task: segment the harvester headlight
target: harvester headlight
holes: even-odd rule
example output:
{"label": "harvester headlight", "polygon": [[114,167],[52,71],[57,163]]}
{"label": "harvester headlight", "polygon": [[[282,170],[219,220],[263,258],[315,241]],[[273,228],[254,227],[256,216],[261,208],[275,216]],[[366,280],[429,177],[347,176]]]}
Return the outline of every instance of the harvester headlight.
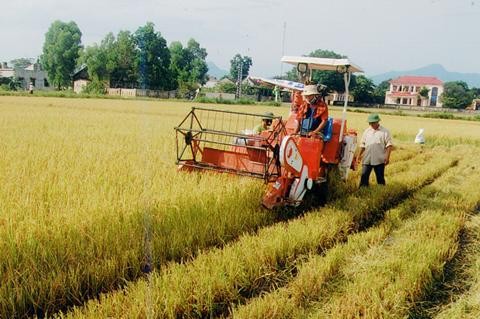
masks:
{"label": "harvester headlight", "polygon": [[307,72],[308,70],[308,64],[306,63],[298,63],[297,66],[298,73],[299,72],[303,74]]}

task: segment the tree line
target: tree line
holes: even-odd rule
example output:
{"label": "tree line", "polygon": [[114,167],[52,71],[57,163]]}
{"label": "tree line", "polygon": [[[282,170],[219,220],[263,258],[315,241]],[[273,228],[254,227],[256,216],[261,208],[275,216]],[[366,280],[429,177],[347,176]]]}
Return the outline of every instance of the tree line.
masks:
{"label": "tree line", "polygon": [[101,90],[104,86],[115,87],[130,87],[160,90],[191,89],[206,82],[208,69],[205,59],[207,55],[206,49],[201,47],[199,43],[193,39],[189,40],[186,46],[175,40],[167,47],[167,42],[160,32],[156,31],[153,23],[149,22],[139,28],[134,32],[121,30],[117,35],[109,32],[101,42],[86,47],[82,46],[81,39],[82,33],[75,22],[54,21],[46,33],[40,63],[48,74],[49,80],[58,90],[71,86],[71,76],[77,67],[86,65],[91,81],[90,88],[94,90]]}
{"label": "tree line", "polygon": [[[91,81],[85,90],[90,93],[99,93],[104,91],[106,87],[138,88],[160,90],[178,90],[180,95],[193,91],[207,82],[208,69],[206,61],[207,51],[192,37],[185,46],[180,41],[174,41],[167,45],[167,41],[155,28],[153,22],[148,22],[133,32],[122,30],[116,35],[108,33],[100,43],[84,47],[81,41],[82,33],[75,22],[54,21],[46,33],[42,52],[39,62],[47,73],[49,82],[58,90],[70,87],[73,73],[81,66],[86,66]],[[361,75],[351,77],[351,92],[356,102],[368,104],[383,104],[390,80],[384,81],[376,86],[371,79]],[[472,99],[480,97],[480,88],[471,88],[464,82],[445,82],[442,98],[443,106],[451,108],[465,108],[471,103]],[[227,77],[235,83],[240,77],[242,81],[248,76],[250,68],[253,63],[251,57],[236,54],[230,61],[230,71]],[[312,80],[327,86],[330,91],[344,92],[343,75],[332,71],[316,71],[312,72]],[[317,49],[306,56],[325,58],[348,58],[331,50]],[[283,76],[275,77],[289,80],[298,81],[297,69],[293,68]],[[235,92],[235,84],[224,84],[219,86],[220,90]],[[21,67],[32,62],[27,59],[15,59],[15,66]],[[422,89],[421,96],[429,95]],[[249,88],[241,91],[253,91]],[[242,73],[239,78],[239,69]]]}
{"label": "tree line", "polygon": [[[180,94],[195,90],[200,86],[206,83],[208,69],[206,61],[207,51],[195,39],[191,38],[184,47],[180,41],[174,41],[167,45],[167,41],[155,28],[153,22],[148,22],[133,32],[122,30],[116,35],[108,33],[100,43],[84,47],[81,41],[82,33],[75,22],[54,21],[45,35],[45,40],[40,62],[53,86],[59,90],[71,86],[71,77],[75,70],[86,65],[91,82],[85,90],[95,93],[104,91],[105,87],[140,88],[166,91],[171,90],[178,90]],[[237,54],[231,59],[231,79],[237,79],[238,65],[242,64],[242,78],[246,77],[252,64],[251,58]]]}
{"label": "tree line", "polygon": [[[206,83],[208,69],[205,59],[208,53],[198,42],[191,38],[185,47],[178,41],[174,41],[168,47],[166,41],[151,22],[138,28],[135,32],[120,31],[116,36],[112,33],[107,34],[101,42],[84,48],[81,42],[82,33],[75,22],[54,21],[46,34],[40,62],[49,75],[49,81],[58,89],[71,86],[71,73],[80,65],[86,65],[91,82],[86,89],[95,92],[104,90],[105,85],[112,87],[135,87],[162,90],[177,90],[184,92],[195,90],[198,86]],[[357,102],[383,104],[385,92],[390,84],[386,81],[377,86],[368,78],[360,75],[351,77],[352,94]],[[237,54],[230,60],[230,71],[228,77],[235,83],[239,78],[243,80],[248,76],[252,61],[250,57]],[[331,90],[344,92],[343,76],[335,72],[323,71],[314,71],[312,81],[324,84]],[[332,51],[319,49],[307,55],[314,57],[333,58],[346,58],[344,56]],[[284,77],[276,77],[297,81],[296,69],[292,68]],[[228,91],[235,92],[235,85],[227,84],[220,87]],[[237,74],[241,69],[242,75]]]}

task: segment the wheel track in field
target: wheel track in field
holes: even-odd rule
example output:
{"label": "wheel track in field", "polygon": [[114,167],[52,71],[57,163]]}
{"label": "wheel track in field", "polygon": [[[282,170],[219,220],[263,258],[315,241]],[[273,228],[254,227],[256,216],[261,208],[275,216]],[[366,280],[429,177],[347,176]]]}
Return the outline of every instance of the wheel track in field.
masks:
{"label": "wheel track in field", "polygon": [[[450,306],[453,306],[461,298],[467,295],[473,284],[479,278],[473,278],[469,269],[478,257],[474,254],[478,253],[480,237],[480,202],[473,214],[469,216],[467,221],[459,236],[459,246],[453,258],[445,264],[442,276],[437,278],[432,284],[432,288],[427,293],[424,299],[412,312],[409,318],[416,318],[420,319],[427,318],[435,318]],[[471,220],[475,220],[474,224]]]}
{"label": "wheel track in field", "polygon": [[[372,208],[359,208],[365,212],[352,217],[347,223],[335,233],[331,239],[327,239],[322,243],[314,244],[316,253],[321,253],[334,246],[336,243],[345,241],[349,235],[369,227],[382,218],[385,211],[403,201],[414,192],[423,187],[431,183],[450,167],[456,165],[456,161],[452,160],[446,164],[439,167],[417,185],[411,188],[399,185],[392,185],[385,188],[378,188],[385,193],[382,198],[377,198],[378,201],[372,200],[371,204]],[[291,278],[296,271],[295,262],[292,263],[293,260],[307,254],[309,250],[305,251],[299,248],[300,251],[294,251],[294,255],[290,255],[284,260],[278,260],[272,274],[265,273],[263,276],[258,277],[256,281],[245,285],[241,287],[237,287],[239,291],[239,300],[223,300],[218,294],[212,297],[213,304],[211,309],[207,306],[195,305],[195,302],[191,305],[178,301],[176,308],[175,316],[182,317],[205,317],[213,315],[224,315],[228,314],[228,310],[231,303],[242,303],[249,299],[283,284],[282,280],[279,282],[276,276],[282,272],[290,273],[285,276]],[[188,274],[188,267],[194,269],[197,259],[185,265],[178,265],[175,267],[184,269]],[[168,270],[157,277],[154,281],[164,278],[167,282],[169,275]],[[212,251],[205,253],[212,255],[216,254],[221,255],[225,248],[222,250]],[[93,303],[89,305],[93,312],[102,310]],[[347,207],[354,202],[346,200],[339,206]],[[235,245],[241,245],[237,242],[226,248],[232,250]],[[266,238],[257,236],[255,240]],[[135,291],[135,285],[129,290]],[[289,222],[285,227],[292,227]],[[192,286],[196,280],[192,278]],[[336,214],[341,216],[341,210]],[[259,236],[263,236],[261,230]],[[171,285],[169,289],[174,289]],[[160,315],[163,313],[159,310]],[[297,220],[297,224],[301,222]],[[109,300],[107,296],[105,300]]]}

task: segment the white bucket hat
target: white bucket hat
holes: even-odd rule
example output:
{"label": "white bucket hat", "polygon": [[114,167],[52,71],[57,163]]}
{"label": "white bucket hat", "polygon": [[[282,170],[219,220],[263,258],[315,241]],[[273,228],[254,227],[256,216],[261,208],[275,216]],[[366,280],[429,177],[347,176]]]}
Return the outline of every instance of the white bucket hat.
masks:
{"label": "white bucket hat", "polygon": [[321,93],[318,90],[317,85],[306,85],[302,93],[303,96],[314,95],[318,95]]}

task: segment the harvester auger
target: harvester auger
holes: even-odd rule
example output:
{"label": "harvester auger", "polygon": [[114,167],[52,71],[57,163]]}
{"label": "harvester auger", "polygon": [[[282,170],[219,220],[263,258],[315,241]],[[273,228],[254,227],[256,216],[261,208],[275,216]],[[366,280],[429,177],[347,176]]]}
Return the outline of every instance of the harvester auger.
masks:
{"label": "harvester auger", "polygon": [[[314,189],[315,184],[326,183],[326,170],[331,166],[338,167],[343,179],[347,179],[349,170],[353,167],[357,138],[356,131],[347,130],[346,117],[348,98],[345,98],[342,119],[329,118],[328,123],[323,133],[323,137],[296,134],[298,124],[297,115],[292,113],[286,121],[279,116],[270,116],[272,123],[269,129],[257,134],[252,130],[248,130],[265,118],[266,114],[258,114],[194,107],[179,125],[175,127],[177,146],[177,162],[180,170],[207,170],[261,178],[267,183],[267,190],[261,203],[268,209],[285,206],[297,206],[301,204],[306,193]],[[288,57],[282,57],[282,62],[295,65],[302,79],[310,79],[312,70],[327,70],[344,74],[345,90],[345,97],[349,96],[348,90],[351,74],[363,71],[346,59],[330,59],[306,57]],[[292,89],[288,83],[283,89]],[[274,85],[282,86],[280,81]]]}
{"label": "harvester auger", "polygon": [[278,159],[280,142],[286,134],[285,124],[280,116],[268,116],[272,121],[271,129],[255,135],[251,129],[260,122],[266,115],[205,108],[193,107],[181,123],[176,128],[177,162],[180,170],[207,170],[230,173],[264,179],[267,183],[276,180],[281,174],[281,168]]}

